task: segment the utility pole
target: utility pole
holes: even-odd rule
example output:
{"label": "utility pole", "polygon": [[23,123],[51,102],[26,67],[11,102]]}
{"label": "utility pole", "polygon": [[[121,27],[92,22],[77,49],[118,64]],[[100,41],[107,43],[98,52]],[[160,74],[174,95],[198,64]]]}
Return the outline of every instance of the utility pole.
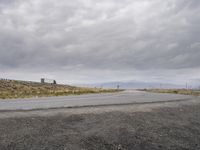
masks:
{"label": "utility pole", "polygon": [[160,84],[160,90],[162,88],[162,84]]}

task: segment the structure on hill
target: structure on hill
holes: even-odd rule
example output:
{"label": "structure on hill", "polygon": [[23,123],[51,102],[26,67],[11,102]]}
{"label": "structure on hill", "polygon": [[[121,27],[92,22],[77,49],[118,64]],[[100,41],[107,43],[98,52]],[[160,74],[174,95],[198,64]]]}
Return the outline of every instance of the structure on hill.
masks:
{"label": "structure on hill", "polygon": [[41,78],[41,83],[44,83],[42,84],[46,83],[53,84],[57,84],[56,81],[56,80],[44,78]]}

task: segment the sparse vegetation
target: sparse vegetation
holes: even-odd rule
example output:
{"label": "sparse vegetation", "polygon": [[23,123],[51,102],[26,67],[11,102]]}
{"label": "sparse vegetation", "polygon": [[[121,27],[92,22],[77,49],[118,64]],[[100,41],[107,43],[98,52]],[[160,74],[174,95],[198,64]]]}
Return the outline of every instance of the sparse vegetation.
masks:
{"label": "sparse vegetation", "polygon": [[152,92],[159,93],[165,93],[180,94],[187,95],[200,96],[200,90],[185,89],[143,89],[142,91]]}
{"label": "sparse vegetation", "polygon": [[15,80],[2,80],[1,78],[0,83],[0,99],[4,99],[21,98],[39,97],[54,96],[58,96],[73,95],[77,95],[89,93],[93,93],[112,92],[116,92],[120,90],[112,89],[108,89],[92,88],[88,88],[76,87],[67,85],[53,84],[47,84],[49,83],[42,84],[38,82],[17,81]]}

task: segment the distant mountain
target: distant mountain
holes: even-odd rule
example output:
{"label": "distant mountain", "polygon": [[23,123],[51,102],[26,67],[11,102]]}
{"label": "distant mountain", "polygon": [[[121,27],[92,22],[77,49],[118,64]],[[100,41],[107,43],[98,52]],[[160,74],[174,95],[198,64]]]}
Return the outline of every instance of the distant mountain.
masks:
{"label": "distant mountain", "polygon": [[88,86],[95,87],[110,88],[117,88],[117,86],[118,84],[120,88],[125,89],[135,89],[150,88],[183,88],[186,86],[182,85],[170,84],[166,83],[162,83],[148,82],[144,82],[133,81],[129,82],[113,82],[101,83],[86,85]]}

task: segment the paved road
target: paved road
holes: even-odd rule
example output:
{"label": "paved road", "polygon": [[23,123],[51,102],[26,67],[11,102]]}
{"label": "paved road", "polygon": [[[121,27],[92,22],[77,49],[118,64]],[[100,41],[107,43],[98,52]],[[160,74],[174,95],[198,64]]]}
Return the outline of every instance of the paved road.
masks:
{"label": "paved road", "polygon": [[34,98],[28,99],[4,100],[0,100],[0,110],[22,110],[43,109],[54,108],[69,107],[90,106],[105,105],[121,104],[138,103],[146,103],[155,102],[170,101],[185,100],[190,99],[193,97],[189,96],[170,94],[164,94],[150,93],[138,91],[128,90],[130,91],[119,92],[121,93],[98,94],[91,94],[76,96],[51,97],[47,98]]}

